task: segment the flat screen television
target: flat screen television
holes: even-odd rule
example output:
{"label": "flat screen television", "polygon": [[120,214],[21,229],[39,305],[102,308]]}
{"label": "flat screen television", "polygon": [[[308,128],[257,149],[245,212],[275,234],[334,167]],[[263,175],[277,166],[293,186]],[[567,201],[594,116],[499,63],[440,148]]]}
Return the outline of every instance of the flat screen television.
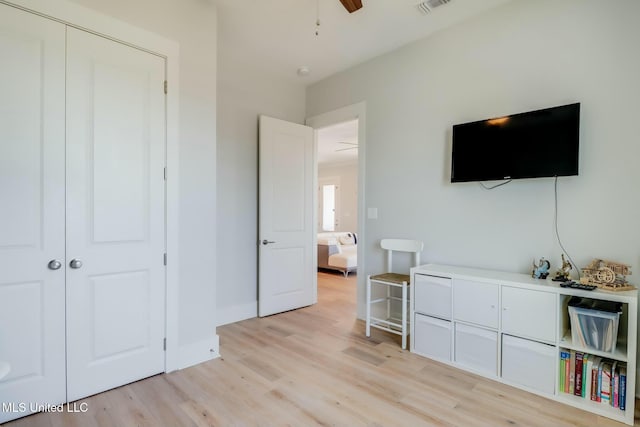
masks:
{"label": "flat screen television", "polygon": [[566,105],[462,124],[453,125],[452,150],[451,182],[481,181],[578,175],[580,107],[580,103]]}

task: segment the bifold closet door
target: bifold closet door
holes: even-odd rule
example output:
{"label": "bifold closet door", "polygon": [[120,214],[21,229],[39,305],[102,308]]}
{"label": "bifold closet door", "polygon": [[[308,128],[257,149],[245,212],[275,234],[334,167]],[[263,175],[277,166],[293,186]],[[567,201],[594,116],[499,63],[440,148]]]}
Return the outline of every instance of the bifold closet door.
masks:
{"label": "bifold closet door", "polygon": [[31,413],[30,403],[60,403],[65,401],[65,268],[64,223],[65,219],[64,118],[65,25],[0,4],[0,320],[0,361],[9,362],[11,372],[0,381],[0,423]]}
{"label": "bifold closet door", "polygon": [[67,28],[67,156],[67,220],[67,398],[71,401],[159,373],[164,371],[165,301],[164,235],[165,96],[164,91],[165,63],[163,58],[74,28]]}

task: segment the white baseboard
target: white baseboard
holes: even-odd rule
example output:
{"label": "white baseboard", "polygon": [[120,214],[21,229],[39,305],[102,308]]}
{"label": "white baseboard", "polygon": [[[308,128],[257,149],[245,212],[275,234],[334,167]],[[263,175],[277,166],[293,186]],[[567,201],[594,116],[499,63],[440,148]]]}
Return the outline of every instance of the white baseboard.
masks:
{"label": "white baseboard", "polygon": [[221,326],[226,324],[233,323],[251,318],[257,317],[257,301],[251,303],[222,308],[218,308],[217,313],[217,326]]}
{"label": "white baseboard", "polygon": [[219,335],[214,335],[208,339],[202,340],[191,344],[180,346],[179,351],[178,369],[182,369],[220,357],[219,350]]}

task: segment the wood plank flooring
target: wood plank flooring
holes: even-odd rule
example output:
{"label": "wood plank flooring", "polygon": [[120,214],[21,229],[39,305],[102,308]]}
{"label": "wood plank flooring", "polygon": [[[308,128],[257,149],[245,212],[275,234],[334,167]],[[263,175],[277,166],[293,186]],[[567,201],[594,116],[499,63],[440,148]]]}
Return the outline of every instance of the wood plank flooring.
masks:
{"label": "wood plank flooring", "polygon": [[261,319],[252,319],[217,328],[221,341],[221,358],[182,371],[156,376],[82,400],[88,404],[88,412],[80,414],[38,414],[8,423],[6,427],[119,426],[444,426],[624,426],[619,423],[564,405],[440,364],[401,350],[398,337],[375,329],[370,339],[364,338],[364,324],[355,317],[356,286],[354,277],[344,278],[341,273],[319,273],[319,303],[313,306]]}

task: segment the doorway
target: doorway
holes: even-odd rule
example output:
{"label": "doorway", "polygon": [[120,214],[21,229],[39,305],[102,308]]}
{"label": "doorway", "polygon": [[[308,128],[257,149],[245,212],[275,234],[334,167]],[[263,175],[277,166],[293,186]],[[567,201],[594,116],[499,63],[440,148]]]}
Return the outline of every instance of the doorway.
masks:
{"label": "doorway", "polygon": [[359,120],[355,118],[315,129],[317,148],[317,190],[316,194],[317,218],[316,224],[317,234],[317,267],[318,300],[323,301],[337,287],[346,287],[354,289],[350,294],[355,297],[357,292],[358,254],[358,212]]}

